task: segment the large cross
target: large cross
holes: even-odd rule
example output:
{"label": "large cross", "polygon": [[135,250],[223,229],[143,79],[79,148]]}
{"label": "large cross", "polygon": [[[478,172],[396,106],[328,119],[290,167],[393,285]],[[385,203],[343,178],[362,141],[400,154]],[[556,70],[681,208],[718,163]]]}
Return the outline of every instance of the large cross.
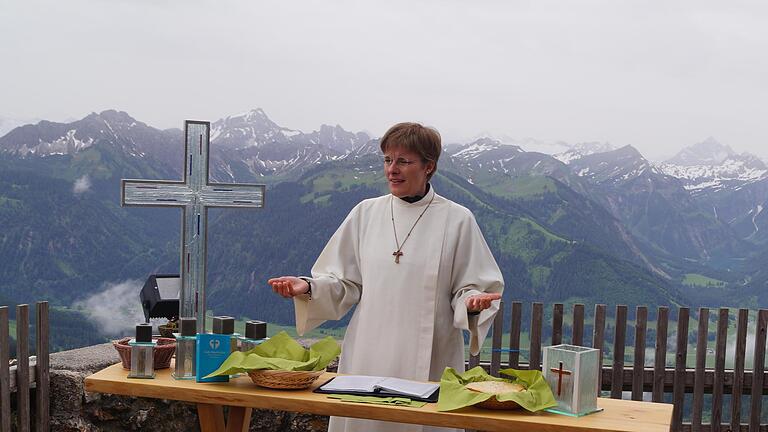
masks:
{"label": "large cross", "polygon": [[185,121],[185,167],[182,181],[153,180],[122,180],[121,206],[144,206],[177,207],[182,208],[181,241],[181,290],[179,295],[180,309],[179,317],[197,317],[198,332],[205,332],[206,295],[207,215],[209,207],[229,207],[244,208],[263,207],[265,185],[209,183],[209,162],[210,122],[194,121]]}

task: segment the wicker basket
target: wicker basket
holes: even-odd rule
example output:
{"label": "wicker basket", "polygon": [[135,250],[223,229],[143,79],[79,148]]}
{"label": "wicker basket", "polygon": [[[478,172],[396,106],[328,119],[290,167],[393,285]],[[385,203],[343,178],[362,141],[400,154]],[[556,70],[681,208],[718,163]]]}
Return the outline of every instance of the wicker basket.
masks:
{"label": "wicker basket", "polygon": [[507,401],[501,402],[496,399],[496,396],[492,396],[492,397],[484,401],[474,405],[475,406],[480,408],[498,410],[510,410],[520,408],[519,404],[513,401]]}
{"label": "wicker basket", "polygon": [[[176,343],[175,339],[165,338],[161,338],[153,339],[157,343],[153,350],[153,360],[154,369],[162,369],[169,368],[174,353],[176,348]],[[119,340],[112,341],[113,345],[119,354],[123,368],[130,370],[131,366],[131,347],[128,343],[132,338],[126,337]]]}
{"label": "wicker basket", "polygon": [[173,333],[178,333],[179,331],[178,326],[174,325],[165,324],[163,325],[158,326],[158,330],[161,336],[162,337],[166,338],[175,339],[175,337]]}
{"label": "wicker basket", "polygon": [[270,370],[253,370],[248,372],[248,374],[254,383],[259,386],[275,389],[303,389],[308,387],[319,377],[325,372],[325,370],[315,371],[292,371]]}

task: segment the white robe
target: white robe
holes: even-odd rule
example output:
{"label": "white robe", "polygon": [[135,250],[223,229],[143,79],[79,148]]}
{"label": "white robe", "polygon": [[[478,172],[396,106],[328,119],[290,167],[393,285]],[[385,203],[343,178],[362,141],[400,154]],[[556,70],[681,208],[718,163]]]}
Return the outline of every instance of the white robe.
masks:
{"label": "white robe", "polygon": [[[502,275],[472,214],[468,209],[438,195],[431,189],[419,202],[411,203],[389,195],[363,201],[353,209],[326,245],[312,269],[312,294],[294,297],[297,332],[301,335],[326,321],[339,319],[355,305],[357,306],[345,334],[339,365],[339,373],[385,376],[424,381],[438,381],[446,367],[464,371],[464,343],[462,330],[470,330],[470,352],[476,354],[488,332],[498,307],[498,301],[478,315],[469,317],[464,301],[469,296],[481,293],[501,293],[503,289]],[[328,431],[339,432],[451,430],[388,422],[332,417]],[[403,247],[399,265],[391,254],[396,250],[392,221],[393,212],[399,241],[403,241],[416,220],[434,195],[433,201]]]}

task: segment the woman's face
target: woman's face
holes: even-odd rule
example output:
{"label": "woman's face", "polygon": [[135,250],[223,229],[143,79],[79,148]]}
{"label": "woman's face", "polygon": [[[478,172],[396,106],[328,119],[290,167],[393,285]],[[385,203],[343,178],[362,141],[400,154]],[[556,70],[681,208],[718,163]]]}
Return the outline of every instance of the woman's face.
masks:
{"label": "woman's face", "polygon": [[434,170],[434,162],[424,163],[421,158],[417,153],[394,147],[388,149],[384,156],[384,169],[385,173],[391,193],[395,196],[400,197],[419,195],[423,195],[425,192],[428,174]]}

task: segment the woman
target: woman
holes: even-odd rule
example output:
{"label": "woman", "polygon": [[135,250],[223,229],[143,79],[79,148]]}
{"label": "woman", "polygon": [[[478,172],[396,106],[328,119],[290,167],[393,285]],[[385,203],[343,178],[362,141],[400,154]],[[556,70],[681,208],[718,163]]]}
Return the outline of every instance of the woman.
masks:
{"label": "woman", "polygon": [[[469,210],[436,194],[429,181],[436,171],[441,149],[440,136],[436,131],[415,123],[401,123],[390,128],[382,138],[380,145],[384,158],[384,170],[391,194],[363,201],[352,210],[322,251],[312,270],[312,277],[283,276],[267,281],[276,293],[294,300],[297,330],[300,335],[327,320],[338,320],[356,304],[356,309],[345,334],[339,366],[339,373],[384,376],[424,381],[439,381],[445,366],[464,371],[464,343],[462,330],[470,331],[470,352],[476,354],[492,323],[503,288],[502,276],[473,216]],[[328,428],[333,431],[421,431],[422,426],[333,417]]]}

